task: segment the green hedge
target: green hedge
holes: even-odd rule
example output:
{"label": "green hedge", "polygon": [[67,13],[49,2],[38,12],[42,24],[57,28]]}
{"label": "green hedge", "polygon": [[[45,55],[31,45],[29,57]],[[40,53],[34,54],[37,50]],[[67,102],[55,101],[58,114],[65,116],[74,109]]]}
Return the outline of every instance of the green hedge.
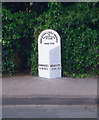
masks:
{"label": "green hedge", "polygon": [[23,11],[25,12],[20,11],[16,13],[12,14],[10,11],[5,8],[4,7],[2,12],[3,14],[3,32],[3,49],[2,70],[3,74],[11,75],[15,73],[16,70],[20,71],[21,70],[25,68],[28,68],[28,61],[27,63],[29,56],[30,58],[31,43],[34,39],[33,38],[34,28],[35,22],[36,22],[34,18],[36,17],[36,13],[30,13],[27,11]]}
{"label": "green hedge", "polygon": [[[43,12],[38,18],[35,12],[31,13],[27,11],[22,12],[22,11],[13,14],[8,10],[4,8],[3,9],[3,73],[11,75],[16,72],[14,71],[16,70],[18,65],[21,65],[18,67],[22,68],[25,66],[26,70],[27,68],[31,69],[31,74],[33,75],[37,75],[38,73],[38,37],[41,31],[45,30],[46,29],[53,29],[57,31],[60,35],[61,36],[62,58],[62,75],[65,76],[70,76],[77,77],[75,76],[84,77],[86,76],[92,72],[96,74],[98,74],[97,66],[98,58],[98,27],[98,17],[99,19],[97,12],[99,10],[97,6],[93,3],[77,3],[72,5],[65,8],[61,6],[61,3],[48,3],[49,10]],[[16,56],[17,54],[21,61],[20,64],[16,65]]]}
{"label": "green hedge", "polygon": [[86,75],[92,72],[93,72],[97,74],[97,63],[98,51],[97,53],[98,47],[98,34],[97,30],[98,26],[98,13],[97,15],[98,8],[93,5],[94,4],[86,3],[78,3],[74,5],[71,7],[66,8],[62,8],[60,3],[59,5],[58,3],[52,4],[50,3],[49,5],[50,9],[39,16],[36,28],[36,30],[34,33],[35,38],[35,42],[32,44],[31,61],[32,62],[31,69],[32,67],[31,72],[33,75],[37,74],[37,60],[38,62],[37,53],[37,43],[38,39],[37,39],[40,32],[46,29],[53,29],[57,31],[60,35],[61,36],[62,50],[62,72],[63,76],[70,76],[77,77],[75,76],[83,77],[88,76]]}
{"label": "green hedge", "polygon": [[3,14],[2,20],[3,22],[3,26],[2,24],[3,29],[2,34],[3,32],[3,40],[2,55],[2,70],[3,74],[5,74],[9,75],[7,74],[12,75],[14,72],[14,66],[15,68],[14,63],[14,56],[12,46],[11,42],[12,44],[11,37],[12,37],[14,32],[11,25],[10,26],[10,21],[11,21],[13,16],[12,15],[9,10],[5,9],[2,10]]}

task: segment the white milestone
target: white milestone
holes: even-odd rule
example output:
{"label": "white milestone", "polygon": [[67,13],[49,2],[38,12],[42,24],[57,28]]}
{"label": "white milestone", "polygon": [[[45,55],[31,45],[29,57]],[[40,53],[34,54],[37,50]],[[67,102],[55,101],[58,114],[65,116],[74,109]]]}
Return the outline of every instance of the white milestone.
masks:
{"label": "white milestone", "polygon": [[49,29],[42,31],[39,36],[38,39],[38,69],[39,77],[50,78],[56,78],[61,77],[61,40],[59,35],[56,31]]}

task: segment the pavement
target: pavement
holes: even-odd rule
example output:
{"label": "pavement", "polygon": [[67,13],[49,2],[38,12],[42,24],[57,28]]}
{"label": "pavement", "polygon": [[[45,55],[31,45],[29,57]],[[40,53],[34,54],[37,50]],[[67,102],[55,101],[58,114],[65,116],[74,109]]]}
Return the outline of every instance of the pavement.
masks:
{"label": "pavement", "polygon": [[50,79],[35,77],[28,75],[23,75],[25,76],[20,76],[6,77],[2,79],[2,105],[2,117],[5,118],[97,118],[97,78],[85,78],[81,79],[65,77],[61,78],[54,79]]}
{"label": "pavement", "polygon": [[23,105],[28,104],[38,104],[36,105],[45,104],[53,104],[60,105],[64,104],[71,105],[92,104],[94,104],[96,103],[97,93],[97,79],[95,78],[82,78],[76,79],[78,78],[72,78],[66,77],[54,79],[50,79],[35,77],[28,75],[25,76],[17,76],[5,78],[3,78],[2,83],[3,105],[4,104],[10,104],[14,105],[17,104]]}

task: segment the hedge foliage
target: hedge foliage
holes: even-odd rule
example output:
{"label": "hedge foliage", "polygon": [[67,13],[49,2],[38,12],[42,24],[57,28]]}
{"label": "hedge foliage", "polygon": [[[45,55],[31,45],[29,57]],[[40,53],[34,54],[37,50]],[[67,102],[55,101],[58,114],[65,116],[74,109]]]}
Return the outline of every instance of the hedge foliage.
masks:
{"label": "hedge foliage", "polygon": [[4,8],[3,9],[3,41],[3,61],[2,59],[3,64],[2,68],[3,74],[13,75],[11,74],[15,73],[15,70],[19,70],[20,71],[22,69],[27,68],[27,67],[28,61],[27,63],[29,56],[30,58],[31,43],[33,40],[33,36],[35,21],[35,19],[32,19],[36,17],[36,13],[30,13],[27,11],[24,12],[20,11],[16,13],[13,14],[8,10]]}
{"label": "hedge foliage", "polygon": [[22,63],[20,66],[21,69],[24,65],[26,69],[27,68],[31,68],[31,72],[33,76],[38,74],[38,37],[41,31],[47,29],[53,29],[57,31],[60,35],[61,39],[62,55],[62,72],[63,76],[71,76],[75,77],[76,75],[82,77],[86,76],[88,73],[93,72],[97,74],[98,72],[97,68],[98,60],[98,19],[99,17],[97,13],[99,9],[98,8],[94,3],[77,3],[65,8],[61,6],[61,3],[48,3],[49,10],[43,12],[38,18],[35,12],[31,13],[27,11],[22,12],[22,11],[12,14],[11,14],[9,10],[3,8],[3,61],[3,73],[6,74],[12,74],[14,73],[16,68],[15,60],[15,56],[16,52],[17,54],[20,58]]}

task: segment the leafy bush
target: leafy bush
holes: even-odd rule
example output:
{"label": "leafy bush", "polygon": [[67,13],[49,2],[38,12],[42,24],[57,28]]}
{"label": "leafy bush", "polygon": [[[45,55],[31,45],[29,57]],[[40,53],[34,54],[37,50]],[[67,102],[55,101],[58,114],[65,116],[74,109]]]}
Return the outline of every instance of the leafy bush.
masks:
{"label": "leafy bush", "polygon": [[38,39],[37,39],[40,32],[46,29],[53,29],[57,31],[60,35],[61,36],[62,48],[62,72],[63,76],[71,76],[76,77],[76,75],[82,77],[86,76],[89,72],[93,72],[97,73],[97,63],[98,51],[97,53],[98,47],[98,34],[97,30],[98,22],[98,13],[97,15],[98,8],[92,3],[78,3],[72,6],[73,7],[62,8],[60,3],[50,3],[49,5],[50,9],[39,16],[38,21],[36,27],[36,31],[34,32],[35,42],[34,41],[32,45],[31,60],[31,73],[34,74],[32,75],[37,74],[37,60],[38,62],[37,53],[37,43]]}
{"label": "leafy bush", "polygon": [[36,13],[30,13],[27,11],[24,12],[20,11],[16,13],[13,14],[8,10],[4,8],[3,9],[3,27],[3,57],[2,64],[3,62],[2,68],[3,74],[11,74],[15,73],[15,70],[17,70],[19,71],[27,67],[28,66],[27,64],[28,58],[30,55],[31,43],[33,40],[33,36],[35,20],[34,18],[36,15]]}
{"label": "leafy bush", "polygon": [[2,13],[3,11],[3,43],[2,52],[3,50],[2,59],[2,64],[3,62],[2,66],[2,70],[3,74],[8,74],[12,75],[14,72],[14,66],[15,68],[14,63],[14,56],[12,46],[12,42],[14,42],[10,39],[13,38],[14,30],[11,28],[13,28],[10,24],[13,18],[13,17],[9,10],[3,9]]}
{"label": "leafy bush", "polygon": [[20,68],[27,69],[31,69],[31,74],[33,75],[37,75],[38,73],[38,37],[41,31],[42,31],[46,29],[53,29],[57,31],[60,35],[61,39],[62,55],[62,72],[63,76],[82,77],[87,76],[88,73],[93,72],[97,74],[98,72],[97,68],[98,60],[98,16],[97,11],[99,10],[96,4],[97,3],[76,3],[71,5],[67,7],[66,8],[61,6],[61,3],[48,3],[49,10],[43,12],[38,18],[36,13],[34,12],[30,13],[32,12],[24,11],[25,12],[20,11],[12,14],[9,10],[3,8],[3,62],[3,68],[2,69],[4,74],[7,74],[12,75],[16,70],[20,71]]}

